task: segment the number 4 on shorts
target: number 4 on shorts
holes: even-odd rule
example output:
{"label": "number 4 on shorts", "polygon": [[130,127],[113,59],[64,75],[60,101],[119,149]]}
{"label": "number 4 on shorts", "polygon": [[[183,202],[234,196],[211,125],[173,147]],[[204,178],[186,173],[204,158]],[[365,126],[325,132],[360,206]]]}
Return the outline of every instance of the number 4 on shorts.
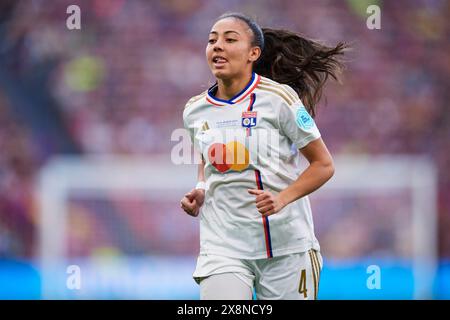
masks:
{"label": "number 4 on shorts", "polygon": [[299,290],[298,290],[300,294],[304,294],[303,295],[306,300],[307,296],[306,281],[306,271],[307,270],[303,269],[301,271],[299,287]]}

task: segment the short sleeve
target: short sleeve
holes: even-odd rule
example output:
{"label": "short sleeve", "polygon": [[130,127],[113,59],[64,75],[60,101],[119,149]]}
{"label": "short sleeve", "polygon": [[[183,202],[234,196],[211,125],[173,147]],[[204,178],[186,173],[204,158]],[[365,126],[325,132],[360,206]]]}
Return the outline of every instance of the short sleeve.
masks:
{"label": "short sleeve", "polygon": [[198,141],[196,141],[195,136],[198,131],[198,130],[192,120],[190,119],[189,114],[186,110],[183,113],[183,122],[184,128],[188,133],[193,147],[201,156],[203,160],[203,156],[199,150]]}
{"label": "short sleeve", "polygon": [[184,111],[183,116],[183,124],[185,129],[188,132],[192,143],[194,144],[194,127],[189,125],[186,114]]}
{"label": "short sleeve", "polygon": [[280,129],[296,146],[299,150],[311,142],[321,137],[321,135],[314,121],[300,100],[299,100],[291,105],[285,103],[281,103],[279,115],[279,123]]}
{"label": "short sleeve", "polygon": [[196,129],[194,121],[192,118],[192,110],[194,103],[198,101],[203,97],[205,96],[206,92],[205,90],[204,92],[198,95],[193,97],[188,100],[184,107],[183,116],[183,123],[184,127],[189,133],[190,138],[193,145],[195,146],[195,140],[194,138],[196,133]]}

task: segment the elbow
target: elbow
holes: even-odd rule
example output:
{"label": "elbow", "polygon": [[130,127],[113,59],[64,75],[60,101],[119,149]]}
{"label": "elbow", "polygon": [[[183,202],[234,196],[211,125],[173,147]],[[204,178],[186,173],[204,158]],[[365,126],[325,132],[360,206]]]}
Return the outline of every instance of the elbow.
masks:
{"label": "elbow", "polygon": [[329,167],[329,179],[331,179],[334,175],[335,171],[335,167],[333,162],[332,162]]}
{"label": "elbow", "polygon": [[335,172],[335,167],[333,162],[330,158],[330,160],[324,161],[318,161],[313,165],[316,169],[317,178],[318,177],[320,177],[321,183],[321,184],[325,183],[332,178]]}
{"label": "elbow", "polygon": [[330,159],[330,160],[323,164],[324,171],[326,179],[326,181],[330,180],[334,175],[335,171],[335,168],[334,163],[332,159]]}

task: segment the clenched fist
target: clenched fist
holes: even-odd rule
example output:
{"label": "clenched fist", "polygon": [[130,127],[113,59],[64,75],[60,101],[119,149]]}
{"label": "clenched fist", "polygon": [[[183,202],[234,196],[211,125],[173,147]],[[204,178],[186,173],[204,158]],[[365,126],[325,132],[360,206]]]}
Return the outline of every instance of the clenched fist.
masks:
{"label": "clenched fist", "polygon": [[181,201],[181,208],[188,214],[195,217],[198,216],[199,212],[200,212],[200,207],[203,205],[205,196],[205,190],[203,189],[193,189],[184,196]]}
{"label": "clenched fist", "polygon": [[248,193],[257,196],[255,197],[256,207],[263,217],[271,215],[279,212],[285,205],[281,200],[279,196],[273,195],[271,192],[262,190],[254,189],[248,189]]}

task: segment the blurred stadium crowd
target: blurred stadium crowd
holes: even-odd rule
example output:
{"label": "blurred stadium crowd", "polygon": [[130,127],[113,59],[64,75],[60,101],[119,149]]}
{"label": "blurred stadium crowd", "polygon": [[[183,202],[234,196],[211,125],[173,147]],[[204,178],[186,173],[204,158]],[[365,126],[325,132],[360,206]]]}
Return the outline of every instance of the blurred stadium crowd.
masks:
{"label": "blurred stadium crowd", "polygon": [[[169,139],[173,130],[182,126],[182,113],[185,102],[208,87],[213,82],[203,56],[208,32],[215,17],[228,10],[243,11],[257,18],[261,25],[291,29],[331,44],[341,41],[349,42],[353,49],[347,56],[347,69],[343,77],[343,85],[329,84],[316,121],[332,154],[408,154],[429,156],[439,170],[439,255],[450,259],[450,174],[448,168],[450,161],[450,114],[446,108],[450,95],[450,24],[447,19],[450,14],[450,2],[444,0],[382,1],[298,1],[288,0],[237,1],[178,0],[162,1],[125,0],[57,1],[31,1],[1,0],[0,5],[0,257],[30,258],[36,254],[38,219],[33,191],[35,179],[41,167],[55,154],[131,154],[142,155],[169,154],[173,144]],[[369,30],[366,26],[366,8],[368,3],[379,3],[382,13],[381,30]],[[66,29],[66,6],[77,3],[81,9],[81,30]],[[197,242],[185,250],[195,252]],[[341,225],[342,232],[353,226]]]}

